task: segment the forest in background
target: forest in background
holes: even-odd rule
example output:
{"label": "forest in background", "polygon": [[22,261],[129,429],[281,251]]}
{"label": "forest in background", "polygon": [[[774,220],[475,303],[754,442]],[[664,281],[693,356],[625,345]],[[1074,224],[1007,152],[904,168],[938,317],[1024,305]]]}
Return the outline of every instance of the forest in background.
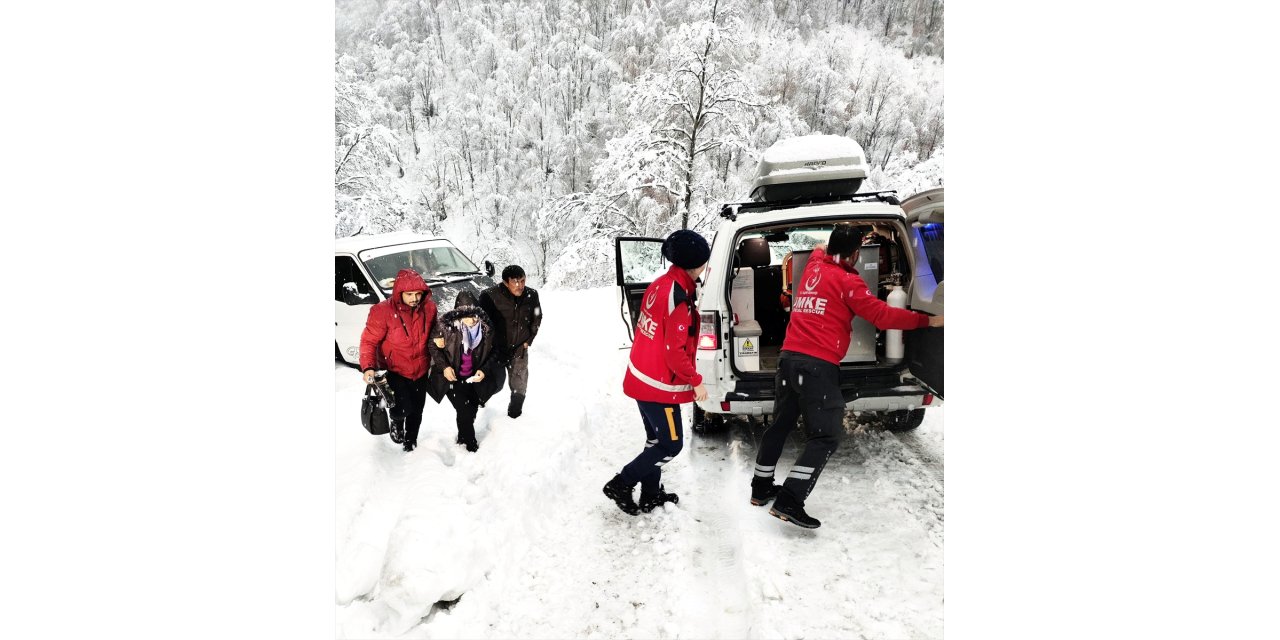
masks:
{"label": "forest in background", "polygon": [[939,0],[509,0],[505,2],[463,2],[459,0],[337,0],[335,72],[335,236],[405,230],[447,237],[475,261],[523,265],[532,284],[576,288],[612,283],[615,235],[662,236],[684,226],[712,235],[721,203],[745,200],[760,155],[776,140],[811,133],[841,134],[862,144],[873,171],[863,189],[897,189],[902,197],[943,183],[943,3]]}

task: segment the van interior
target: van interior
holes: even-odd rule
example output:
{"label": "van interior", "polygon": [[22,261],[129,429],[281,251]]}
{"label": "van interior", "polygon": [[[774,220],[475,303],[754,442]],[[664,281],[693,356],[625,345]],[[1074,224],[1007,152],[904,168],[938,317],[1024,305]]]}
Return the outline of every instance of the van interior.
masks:
{"label": "van interior", "polygon": [[[746,374],[755,372],[773,374],[788,326],[793,295],[814,247],[825,242],[837,222],[849,222],[859,227],[864,239],[855,268],[881,300],[886,300],[894,286],[908,288],[911,271],[904,226],[881,219],[873,221],[851,219],[813,223],[794,223],[749,229],[739,234],[735,241],[736,250],[728,279],[731,320],[731,361],[735,369]],[[879,367],[899,364],[886,358],[884,333],[862,318],[855,318],[851,331],[853,337],[841,368]]]}

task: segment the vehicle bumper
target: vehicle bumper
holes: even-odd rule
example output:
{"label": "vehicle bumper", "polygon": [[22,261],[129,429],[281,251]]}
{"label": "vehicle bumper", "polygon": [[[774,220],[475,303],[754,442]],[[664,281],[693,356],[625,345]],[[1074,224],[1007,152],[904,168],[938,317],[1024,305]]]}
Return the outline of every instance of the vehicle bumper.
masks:
{"label": "vehicle bumper", "polygon": [[[891,386],[868,385],[844,388],[847,401],[845,406],[847,411],[895,411],[939,406],[941,401],[916,384],[902,383]],[[770,415],[775,411],[772,389],[767,391],[746,389],[740,383],[734,391],[726,392],[709,387],[708,399],[695,404],[708,413],[755,416]],[[929,404],[924,404],[927,396],[930,400]]]}

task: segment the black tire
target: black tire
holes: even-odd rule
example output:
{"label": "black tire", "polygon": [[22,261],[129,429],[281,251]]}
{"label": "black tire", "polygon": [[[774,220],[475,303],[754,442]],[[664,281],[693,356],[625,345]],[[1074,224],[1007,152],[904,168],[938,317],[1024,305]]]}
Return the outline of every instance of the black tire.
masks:
{"label": "black tire", "polygon": [[727,422],[722,414],[712,413],[708,413],[704,411],[695,403],[693,406],[693,415],[691,427],[694,433],[701,434],[723,430]]}
{"label": "black tire", "polygon": [[335,356],[337,360],[346,362],[341,352],[341,350],[337,342],[335,340]]}
{"label": "black tire", "polygon": [[884,412],[882,422],[883,428],[889,431],[898,433],[911,431],[917,428],[923,421],[925,414],[925,409],[916,409],[912,410],[903,410]]}

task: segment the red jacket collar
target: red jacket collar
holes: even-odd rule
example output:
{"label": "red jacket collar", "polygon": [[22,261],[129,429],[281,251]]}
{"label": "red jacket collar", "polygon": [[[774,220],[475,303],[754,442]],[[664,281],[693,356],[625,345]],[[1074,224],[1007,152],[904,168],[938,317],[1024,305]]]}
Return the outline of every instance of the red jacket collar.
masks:
{"label": "red jacket collar", "polygon": [[692,294],[695,287],[695,283],[686,270],[676,265],[672,265],[667,272],[673,279],[687,293]]}

